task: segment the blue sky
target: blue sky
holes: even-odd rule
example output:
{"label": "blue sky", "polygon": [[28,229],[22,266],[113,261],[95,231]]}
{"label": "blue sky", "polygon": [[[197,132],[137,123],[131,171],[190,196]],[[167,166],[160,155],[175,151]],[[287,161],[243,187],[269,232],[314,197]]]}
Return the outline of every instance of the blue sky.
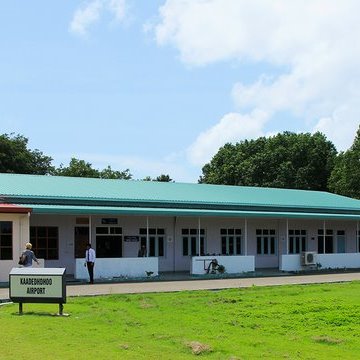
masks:
{"label": "blue sky", "polygon": [[223,144],[284,131],[307,132],[322,131],[342,151],[350,146],[359,123],[360,48],[358,44],[360,25],[357,18],[360,8],[357,1],[316,0],[312,1],[260,0],[150,0],[97,0],[81,1],[65,0],[54,2],[36,0],[28,1],[14,0],[3,2],[0,14],[0,115],[1,133],[19,133],[29,138],[29,148],[36,148],[53,157],[55,164],[67,164],[72,156],[91,162],[96,169],[110,166],[118,171],[129,168],[135,179],[167,173],[177,182],[196,182],[201,174],[201,169]]}

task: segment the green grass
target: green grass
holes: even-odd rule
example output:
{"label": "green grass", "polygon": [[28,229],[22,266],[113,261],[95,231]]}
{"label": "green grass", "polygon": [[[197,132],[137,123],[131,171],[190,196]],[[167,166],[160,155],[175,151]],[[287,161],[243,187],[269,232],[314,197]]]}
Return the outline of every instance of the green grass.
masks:
{"label": "green grass", "polygon": [[360,282],[353,283],[270,287],[260,287],[215,291],[197,291],[191,292],[70,298],[64,308],[69,317],[51,316],[59,310],[57,304],[24,304],[24,315],[18,316],[18,304],[0,306],[0,359],[7,359],[129,359],[189,359],[193,358],[218,359],[357,359],[360,353]]}

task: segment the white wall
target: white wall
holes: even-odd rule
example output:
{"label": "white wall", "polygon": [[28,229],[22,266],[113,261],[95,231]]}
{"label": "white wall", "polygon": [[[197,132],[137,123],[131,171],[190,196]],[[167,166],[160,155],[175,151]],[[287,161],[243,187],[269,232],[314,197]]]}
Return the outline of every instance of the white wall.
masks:
{"label": "white wall", "polygon": [[[357,251],[356,240],[356,221],[342,220],[325,220],[325,229],[333,229],[334,239],[334,252],[337,253],[336,235],[337,230],[344,230],[346,239],[346,253],[354,253]],[[318,230],[324,228],[324,221],[320,220],[303,220],[289,219],[289,229],[303,229],[307,230],[307,251],[317,251],[318,241],[317,239],[318,235]],[[284,251],[283,254],[287,254]]]}
{"label": "white wall", "polygon": [[[242,231],[242,249],[244,256],[246,247],[247,249],[247,255],[251,255],[255,256],[255,267],[259,268],[272,267],[277,268],[279,264],[278,257],[278,243],[279,221],[275,219],[247,219],[247,246],[245,244],[245,219],[236,217],[228,218],[221,217],[217,218],[213,217],[202,217],[200,220],[200,227],[205,229],[206,243],[205,253],[212,256],[221,254],[220,228],[240,228]],[[191,256],[182,256],[182,241],[181,228],[194,228],[198,229],[198,218],[186,217],[178,217],[176,221],[176,252],[178,255],[176,259],[176,270],[186,271],[192,267]],[[276,230],[276,236],[277,242],[275,255],[257,255],[256,238],[256,228],[272,228]]]}
{"label": "white wall", "polygon": [[[345,253],[341,254],[315,254],[315,262],[321,264],[321,269],[329,269],[360,268],[360,253]],[[295,255],[281,255],[281,261],[280,270],[285,271],[297,271],[309,269],[313,269],[315,266],[301,266],[301,257],[300,253]]]}
{"label": "white wall", "polygon": [[[174,271],[174,217],[149,217],[148,224],[150,228],[165,228],[164,256],[158,258],[159,264],[159,271]],[[146,216],[124,216],[119,218],[119,226],[122,226],[123,235],[130,235],[139,236],[139,228],[146,228],[147,224]],[[136,257],[140,246],[140,242],[123,242],[123,257]],[[99,217],[97,221],[102,220]]]}
{"label": "white wall", "polygon": [[[121,277],[126,277],[131,278],[144,277],[148,276],[146,272],[152,272],[151,276],[157,276],[159,267],[158,258],[154,257],[144,258],[126,258],[96,259],[94,270],[94,279]],[[76,262],[75,279],[88,279],[89,277],[87,269],[84,265],[84,259],[77,259]]]}
{"label": "white wall", "polygon": [[28,214],[6,214],[0,213],[0,221],[11,221],[13,224],[13,243],[12,260],[0,260],[0,282],[9,282],[9,274],[10,270],[14,267],[18,267],[19,258],[21,254],[25,248],[25,244],[29,241],[29,218]]}
{"label": "white wall", "polygon": [[75,221],[76,217],[72,216],[60,215],[31,215],[30,220],[30,226],[54,226],[58,227],[59,235],[59,260],[45,260],[45,267],[55,268],[57,267],[66,268],[66,274],[73,274],[75,269],[74,242],[74,233]]}
{"label": "white wall", "polygon": [[289,255],[281,255],[280,265],[279,269],[282,271],[299,271],[302,269],[301,260],[301,255],[299,254],[293,254]]}
{"label": "white wall", "polygon": [[344,253],[340,254],[317,254],[316,261],[321,264],[321,269],[325,269],[329,268],[333,269],[342,268],[360,268],[360,253]]}
{"label": "white wall", "polygon": [[[280,255],[287,254],[288,249],[286,229],[286,219],[256,219],[247,219],[248,236],[247,247],[247,255],[255,256],[255,268],[278,268],[280,264]],[[191,256],[182,256],[182,228],[193,228],[198,229],[198,217],[161,217],[149,216],[149,228],[165,228],[165,256],[158,259],[159,265],[159,271],[189,271],[192,263]],[[68,274],[75,274],[74,243],[74,231],[76,216],[48,215],[36,215],[32,214],[30,219],[31,225],[40,226],[59,226],[59,260],[46,262],[45,267],[66,267]],[[220,228],[242,228],[242,249],[245,250],[245,218],[205,217],[200,217],[200,227],[205,229],[206,237],[206,254],[221,254]],[[139,228],[146,227],[146,216],[117,216],[105,215],[103,216],[91,216],[92,230],[91,235],[94,249],[96,246],[96,237],[95,230],[96,226],[101,226],[101,219],[105,217],[118,218],[118,226],[122,227],[123,235],[139,235]],[[323,220],[304,220],[288,219],[289,229],[307,229],[307,251],[317,251],[317,230],[323,228]],[[272,228],[276,230],[276,255],[257,255],[256,228],[268,229]],[[332,228],[335,234],[337,230],[346,230],[346,252],[356,252],[356,221],[326,221],[326,228]],[[140,242],[123,242],[123,258],[136,257]],[[28,239],[28,230],[24,224],[24,233],[22,237]],[[16,259],[18,258],[17,253],[20,253],[20,246],[16,253]],[[0,260],[0,270],[2,265]]]}
{"label": "white wall", "polygon": [[227,274],[235,274],[253,271],[255,270],[254,256],[200,256],[198,257],[193,257],[191,265],[191,274],[206,274],[208,266],[213,259],[217,260],[219,265],[223,265]]}
{"label": "white wall", "polygon": [[[46,260],[46,267],[65,267],[68,274],[75,274],[75,257],[74,230],[75,226],[84,226],[82,225],[76,225],[76,216],[56,215],[32,215],[31,220],[31,226],[57,226],[59,229],[59,260]],[[174,271],[174,225],[174,217],[149,217],[149,228],[165,228],[165,256],[158,259],[160,271]],[[122,227],[123,236],[128,235],[139,235],[139,228],[146,228],[146,216],[117,216],[106,215],[102,216],[91,216],[91,240],[94,248],[96,249],[96,226],[102,226],[101,221],[102,218],[118,218],[118,224],[113,226]],[[127,242],[123,241],[122,248],[123,257],[136,257],[141,242]]]}

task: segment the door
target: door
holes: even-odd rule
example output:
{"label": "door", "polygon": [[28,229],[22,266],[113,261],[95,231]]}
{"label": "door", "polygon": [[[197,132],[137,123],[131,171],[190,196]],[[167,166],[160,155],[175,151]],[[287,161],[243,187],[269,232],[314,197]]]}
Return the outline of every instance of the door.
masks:
{"label": "door", "polygon": [[89,227],[81,226],[76,226],[74,229],[74,239],[75,247],[74,245],[75,253],[75,258],[85,258],[86,246],[89,242]]}

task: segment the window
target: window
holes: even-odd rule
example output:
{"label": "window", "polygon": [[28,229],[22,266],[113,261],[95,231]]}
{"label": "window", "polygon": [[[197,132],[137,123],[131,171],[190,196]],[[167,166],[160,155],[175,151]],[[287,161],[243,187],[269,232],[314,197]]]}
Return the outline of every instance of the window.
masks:
{"label": "window", "polygon": [[237,229],[231,228],[230,229],[222,228],[221,230],[220,228],[221,242],[221,254],[224,255],[240,255],[241,253],[241,246],[242,240],[241,233],[241,229]]}
{"label": "window", "polygon": [[30,241],[33,245],[33,249],[37,258],[42,258],[46,260],[57,260],[59,257],[58,252],[59,254],[58,241],[58,227],[54,227],[50,226],[49,227],[43,226],[31,226],[30,229]]}
{"label": "window", "polygon": [[0,260],[12,260],[13,258],[12,254],[13,246],[13,225],[11,221],[0,221]]}
{"label": "window", "polygon": [[337,230],[336,243],[337,241],[337,253],[345,253],[346,251],[345,230]]}
{"label": "window", "polygon": [[333,230],[329,229],[325,229],[325,236],[324,233],[324,229],[318,229],[318,253],[333,253]]}
{"label": "window", "polygon": [[205,254],[205,231],[204,229],[200,229],[200,253],[199,250],[199,229],[187,228],[183,228],[182,231],[183,256],[194,256],[203,255]]}
{"label": "window", "polygon": [[112,226],[101,226],[96,228],[96,254],[98,258],[115,258],[122,257],[122,227]]}
{"label": "window", "polygon": [[274,255],[276,252],[276,233],[274,229],[256,229],[257,249],[257,254],[262,255]]}
{"label": "window", "polygon": [[[161,228],[150,228],[148,229],[149,233],[149,246],[148,253],[149,257],[161,257],[165,255],[164,253],[165,245],[165,229]],[[147,242],[147,229],[145,228],[140,228],[139,230],[141,246],[145,246],[146,248]]]}
{"label": "window", "polygon": [[306,251],[306,241],[307,237],[306,234],[306,230],[292,229],[293,230],[289,230],[288,236],[289,244],[289,254],[298,254],[302,252]]}

